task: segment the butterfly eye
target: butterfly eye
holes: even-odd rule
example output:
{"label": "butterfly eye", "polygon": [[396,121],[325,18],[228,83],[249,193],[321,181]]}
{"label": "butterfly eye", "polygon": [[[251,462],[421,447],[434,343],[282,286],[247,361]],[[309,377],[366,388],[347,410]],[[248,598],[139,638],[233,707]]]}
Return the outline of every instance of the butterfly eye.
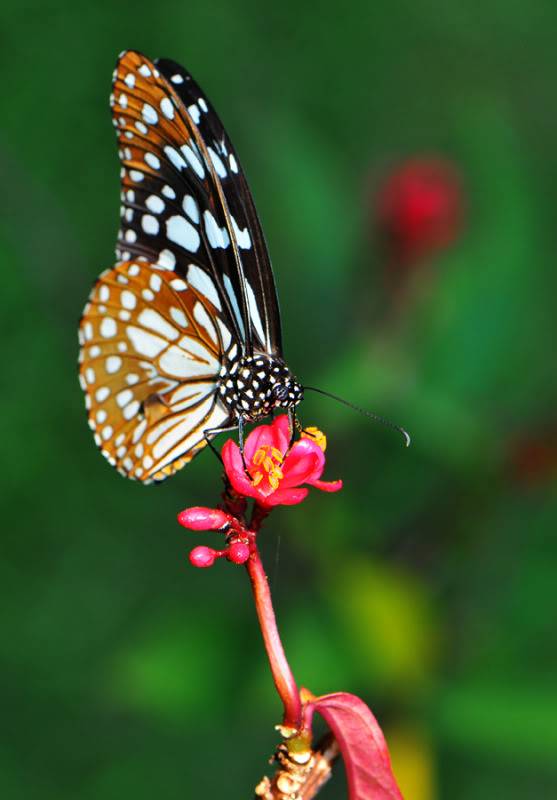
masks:
{"label": "butterfly eye", "polygon": [[289,396],[289,389],[286,385],[282,384],[275,384],[273,387],[273,396],[276,401],[280,403],[283,403],[287,401]]}

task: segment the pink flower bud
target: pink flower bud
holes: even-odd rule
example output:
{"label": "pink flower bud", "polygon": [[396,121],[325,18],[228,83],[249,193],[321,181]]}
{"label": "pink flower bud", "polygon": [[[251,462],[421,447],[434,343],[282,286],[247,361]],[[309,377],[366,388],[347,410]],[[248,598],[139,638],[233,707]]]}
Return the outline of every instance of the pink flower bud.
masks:
{"label": "pink flower bud", "polygon": [[192,507],[182,511],[178,515],[178,522],[183,526],[192,530],[217,530],[226,526],[230,521],[230,516],[221,510],[202,507]]}
{"label": "pink flower bud", "polygon": [[199,568],[204,568],[211,567],[214,563],[216,555],[216,551],[211,548],[204,546],[197,546],[189,553],[189,560],[192,565]]}
{"label": "pink flower bud", "polygon": [[234,563],[239,564],[244,564],[249,559],[250,551],[248,544],[241,542],[234,542],[229,546],[227,554],[228,559]]}

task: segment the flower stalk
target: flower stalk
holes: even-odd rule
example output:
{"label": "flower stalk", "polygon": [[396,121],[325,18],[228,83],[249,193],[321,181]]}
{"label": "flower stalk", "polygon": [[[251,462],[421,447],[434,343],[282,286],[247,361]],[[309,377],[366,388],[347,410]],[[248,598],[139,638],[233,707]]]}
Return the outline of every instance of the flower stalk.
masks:
{"label": "flower stalk", "polygon": [[[391,771],[387,748],[375,718],[360,699],[343,692],[316,697],[305,689],[299,689],[287,659],[278,630],[269,583],[261,558],[257,541],[263,522],[274,507],[296,505],[305,499],[311,487],[327,492],[336,492],[342,488],[342,481],[325,481],[321,479],[325,464],[326,438],[318,429],[306,429],[299,440],[293,443],[288,418],[280,415],[271,425],[260,426],[249,434],[242,451],[231,439],[222,448],[224,471],[224,490],[219,508],[191,507],[178,514],[179,523],[193,531],[216,531],[225,537],[225,547],[220,549],[199,545],[190,552],[190,563],[199,568],[211,567],[218,560],[245,566],[250,582],[257,616],[274,683],[283,706],[282,724],[276,726],[281,738],[273,758],[277,768],[272,778],[264,777],[255,788],[256,797],[262,800],[311,800],[330,777],[333,763],[340,753],[345,761],[351,798],[374,796],[379,800],[402,800]],[[331,732],[314,746],[312,739],[312,718],[315,710],[325,719]],[[249,498],[254,501],[251,516],[247,515]],[[373,772],[368,769],[369,758],[374,760]]]}
{"label": "flower stalk", "polygon": [[284,707],[283,726],[293,732],[300,730],[302,710],[299,691],[285,654],[276,623],[269,584],[256,544],[254,544],[250,557],[245,564],[250,580],[258,619],[274,682]]}

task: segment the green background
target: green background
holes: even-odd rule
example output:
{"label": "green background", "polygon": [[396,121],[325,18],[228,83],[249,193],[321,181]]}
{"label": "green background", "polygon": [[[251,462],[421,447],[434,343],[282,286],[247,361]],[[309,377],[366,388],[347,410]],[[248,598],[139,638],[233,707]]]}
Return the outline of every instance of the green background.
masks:
{"label": "green background", "polygon": [[[268,674],[244,570],[222,562],[210,571],[193,570],[186,561],[192,544],[217,542],[179,529],[175,514],[189,504],[215,504],[220,487],[218,462],[207,452],[160,488],[146,488],[121,479],[98,454],[87,426],[76,374],[77,321],[93,279],[111,263],[118,220],[118,163],[107,101],[115,57],[124,47],[173,58],[191,70],[218,108],[246,168],[269,242],[280,293],[288,363],[304,382],[324,387],[404,424],[414,436],[408,451],[396,435],[323,398],[307,397],[301,419],[327,431],[327,478],[343,477],[346,489],[334,496],[315,492],[301,507],[275,511],[261,539],[285,645],[298,681],[318,693],[345,689],[363,696],[384,727],[407,800],[551,797],[557,792],[555,465],[557,461],[555,335],[557,178],[556,8],[553,2],[429,0],[334,3],[189,2],[45,3],[4,2],[1,18],[0,208],[2,456],[0,790],[6,800],[249,797],[275,744],[280,709]],[[374,234],[373,197],[380,179],[405,159],[434,154],[451,161],[460,174],[468,221],[456,242],[412,271],[400,305],[385,288],[388,261]],[[341,770],[321,797],[346,797]]]}

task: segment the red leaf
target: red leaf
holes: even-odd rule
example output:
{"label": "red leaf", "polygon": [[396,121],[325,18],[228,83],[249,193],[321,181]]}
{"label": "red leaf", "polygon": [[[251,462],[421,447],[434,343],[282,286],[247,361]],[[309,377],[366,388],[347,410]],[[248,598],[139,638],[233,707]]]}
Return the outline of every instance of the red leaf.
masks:
{"label": "red leaf", "polygon": [[345,764],[350,800],[403,800],[402,795],[396,783],[391,767],[390,759],[385,739],[377,721],[369,708],[356,695],[340,692],[319,697],[309,705],[321,714],[338,742]]}

